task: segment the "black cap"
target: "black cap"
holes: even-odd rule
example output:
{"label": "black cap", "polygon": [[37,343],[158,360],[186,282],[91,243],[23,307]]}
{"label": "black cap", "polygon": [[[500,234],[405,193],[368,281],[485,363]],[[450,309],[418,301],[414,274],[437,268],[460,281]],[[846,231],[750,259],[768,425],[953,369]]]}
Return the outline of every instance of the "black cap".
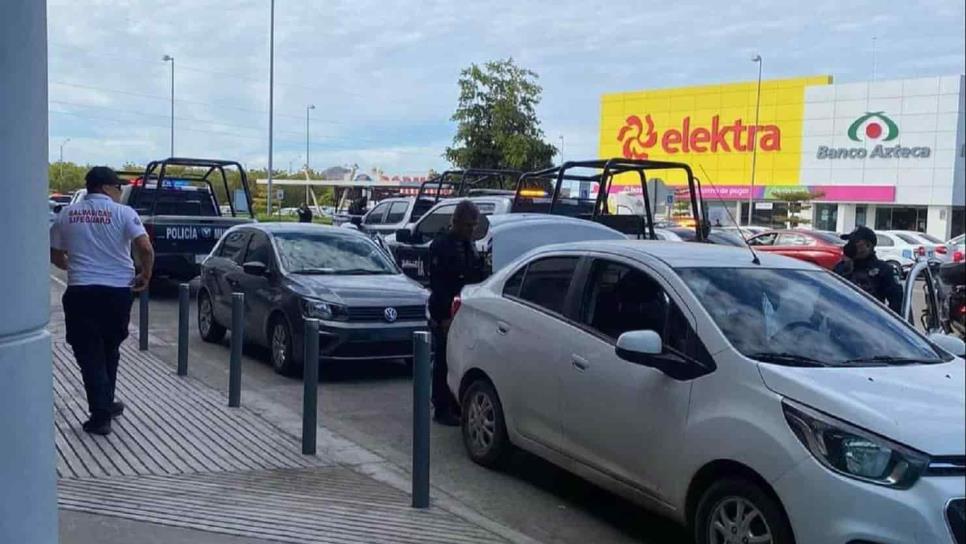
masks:
{"label": "black cap", "polygon": [[128,185],[130,181],[120,178],[114,170],[105,166],[95,166],[90,169],[85,176],[85,180],[87,187],[99,187],[105,185]]}
{"label": "black cap", "polygon": [[850,234],[844,235],[843,234],[842,239],[852,242],[863,240],[873,245],[877,245],[877,237],[874,231],[868,227],[864,226],[857,226]]}

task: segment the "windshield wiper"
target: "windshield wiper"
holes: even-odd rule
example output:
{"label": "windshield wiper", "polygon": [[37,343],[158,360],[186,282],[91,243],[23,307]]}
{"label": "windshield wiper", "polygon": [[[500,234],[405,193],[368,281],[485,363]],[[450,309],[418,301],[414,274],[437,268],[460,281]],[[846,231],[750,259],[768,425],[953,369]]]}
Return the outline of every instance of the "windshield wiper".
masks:
{"label": "windshield wiper", "polygon": [[765,362],[783,364],[789,366],[812,367],[826,367],[831,365],[827,362],[815,359],[802,355],[784,352],[760,352],[747,355],[748,357]]}
{"label": "windshield wiper", "polygon": [[292,274],[309,275],[317,275],[332,274],[336,273],[336,270],[331,268],[307,268],[296,270],[291,272]]}
{"label": "windshield wiper", "polygon": [[381,274],[385,274],[389,272],[382,270],[366,269],[358,268],[355,269],[342,269],[333,271],[333,273],[341,275],[360,275]]}
{"label": "windshield wiper", "polygon": [[935,364],[941,362],[941,360],[920,359],[912,357],[901,357],[881,355],[864,357],[845,360],[839,364],[843,365],[880,364],[884,366],[893,365],[928,364]]}

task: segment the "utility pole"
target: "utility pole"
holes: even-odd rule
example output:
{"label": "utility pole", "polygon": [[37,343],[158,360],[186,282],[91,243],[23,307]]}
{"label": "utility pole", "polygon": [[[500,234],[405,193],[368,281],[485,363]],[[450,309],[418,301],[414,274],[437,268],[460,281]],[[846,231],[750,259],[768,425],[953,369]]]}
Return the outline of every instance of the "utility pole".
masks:
{"label": "utility pole", "polygon": [[269,108],[268,163],[268,174],[267,185],[268,189],[267,202],[267,213],[271,214],[272,207],[273,189],[273,146],[274,96],[274,29],[275,7],[275,0],[271,0],[270,5],[270,73],[269,80],[270,84],[269,93]]}
{"label": "utility pole", "polygon": [[[310,173],[310,111],[315,109],[315,105],[308,105],[306,108],[306,149],[305,158],[306,156],[305,171],[306,181],[310,178]],[[305,188],[305,200],[308,204],[308,194],[309,190],[307,182]]]}
{"label": "utility pole", "polygon": [[756,175],[757,149],[758,147],[757,142],[759,137],[758,132],[761,93],[762,71],[762,56],[756,55],[751,59],[758,64],[758,76],[756,102],[755,124],[754,135],[751,142],[753,153],[752,163],[751,184],[749,195],[748,226],[753,223],[754,194]]}
{"label": "utility pole", "polygon": [[63,154],[64,146],[72,140],[70,138],[66,138],[59,146],[59,165],[58,182],[62,183],[63,179],[63,175],[64,159]]}
{"label": "utility pole", "polygon": [[174,126],[175,122],[175,72],[174,57],[165,54],[162,60],[171,64],[171,72],[170,83],[171,83],[170,96],[170,157],[174,157],[174,140],[175,130]]}

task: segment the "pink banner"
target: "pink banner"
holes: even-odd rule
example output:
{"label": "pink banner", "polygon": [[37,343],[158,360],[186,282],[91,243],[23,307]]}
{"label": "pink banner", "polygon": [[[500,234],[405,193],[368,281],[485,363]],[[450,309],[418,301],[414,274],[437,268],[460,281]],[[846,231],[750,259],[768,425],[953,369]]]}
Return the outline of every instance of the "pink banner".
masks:
{"label": "pink banner", "polygon": [[822,196],[813,200],[817,201],[873,202],[895,202],[896,187],[892,186],[810,186],[809,189],[814,193],[822,193]]}

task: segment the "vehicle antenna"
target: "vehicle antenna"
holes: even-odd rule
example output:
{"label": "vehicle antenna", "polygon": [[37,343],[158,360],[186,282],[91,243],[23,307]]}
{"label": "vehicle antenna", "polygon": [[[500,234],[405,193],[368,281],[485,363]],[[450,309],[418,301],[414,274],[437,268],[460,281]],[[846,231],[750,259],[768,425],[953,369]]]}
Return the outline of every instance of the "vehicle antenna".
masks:
{"label": "vehicle antenna", "polygon": [[[752,261],[754,265],[761,265],[760,260],[757,254],[748,242],[729,208],[725,207],[725,211],[728,213],[729,217],[736,226],[739,236],[745,243],[746,248],[751,252],[753,258]],[[702,164],[698,165],[701,170],[704,177],[712,187],[719,201],[722,200],[716,186],[715,185],[708,175]]]}

